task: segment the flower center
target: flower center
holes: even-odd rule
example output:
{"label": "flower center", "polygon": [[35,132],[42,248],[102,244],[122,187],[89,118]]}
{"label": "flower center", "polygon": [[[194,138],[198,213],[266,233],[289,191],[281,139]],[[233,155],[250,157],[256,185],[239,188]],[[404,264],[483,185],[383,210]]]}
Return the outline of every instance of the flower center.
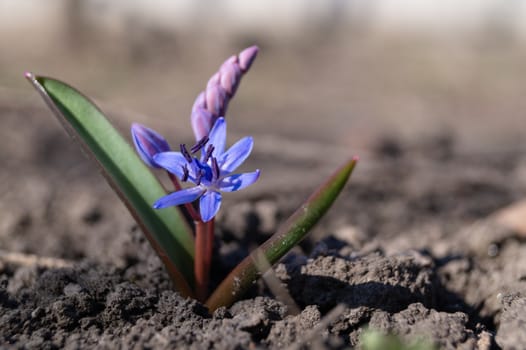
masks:
{"label": "flower center", "polygon": [[205,147],[209,141],[209,137],[205,136],[190,148],[190,151],[188,151],[186,144],[180,144],[180,149],[181,153],[187,162],[186,164],[182,165],[183,174],[181,178],[182,183],[188,181],[190,175],[190,171],[188,166],[193,167],[195,175],[195,185],[200,186],[203,180],[206,180],[204,184],[207,187],[215,187],[214,184],[219,180],[221,173],[219,165],[216,157],[212,156],[213,152],[215,149],[214,145],[209,144],[203,157],[201,163],[194,155]]}

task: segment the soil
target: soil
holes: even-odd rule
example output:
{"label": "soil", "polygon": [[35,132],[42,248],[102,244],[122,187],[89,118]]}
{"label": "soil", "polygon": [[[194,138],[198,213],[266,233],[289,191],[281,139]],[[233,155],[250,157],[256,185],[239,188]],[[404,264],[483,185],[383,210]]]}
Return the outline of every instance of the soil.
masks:
{"label": "soil", "polygon": [[[274,267],[274,273],[300,310],[296,314],[292,305],[275,298],[262,280],[239,302],[211,313],[197,301],[183,298],[173,289],[162,265],[126,211],[97,172],[68,138],[41,103],[1,102],[0,107],[2,148],[0,248],[0,341],[2,348],[48,349],[183,348],[201,349],[292,348],[345,348],[356,346],[367,327],[399,335],[407,341],[423,338],[442,349],[521,349],[526,342],[526,237],[497,223],[492,214],[526,196],[526,151],[510,147],[490,152],[460,149],[452,135],[446,132],[411,141],[390,137],[378,137],[333,208],[306,240]],[[297,160],[290,152],[277,155],[256,149],[249,163],[274,174],[285,164],[292,174],[306,174],[307,181],[298,184],[293,175],[266,177],[260,187],[226,198],[217,226],[214,284],[257,244],[265,240],[308,194],[332,169],[332,160]]]}

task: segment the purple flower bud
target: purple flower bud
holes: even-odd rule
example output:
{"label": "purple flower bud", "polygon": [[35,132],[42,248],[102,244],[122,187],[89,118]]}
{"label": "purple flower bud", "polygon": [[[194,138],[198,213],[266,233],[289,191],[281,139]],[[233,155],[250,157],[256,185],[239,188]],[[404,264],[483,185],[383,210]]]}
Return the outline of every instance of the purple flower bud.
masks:
{"label": "purple flower bud", "polygon": [[219,85],[214,85],[207,88],[205,93],[207,109],[212,115],[214,120],[215,119],[220,116],[224,116],[225,111],[228,103],[227,96],[225,90]]}
{"label": "purple flower bud", "polygon": [[[208,135],[213,124],[213,117],[211,113],[205,109],[201,107],[197,107],[193,109],[191,117],[191,123],[196,139],[199,140]],[[204,93],[202,93],[203,98],[204,100]]]}
{"label": "purple flower bud", "polygon": [[238,58],[235,56],[231,56],[228,60],[224,62],[219,71],[220,77],[220,84],[225,90],[230,99],[235,93],[239,84],[242,73],[238,63]]}
{"label": "purple flower bud", "polygon": [[206,90],[220,86],[220,71],[218,71],[210,78],[209,79],[207,83]]}
{"label": "purple flower bud", "polygon": [[239,65],[243,73],[244,73],[249,70],[259,51],[259,48],[256,46],[251,46],[251,47],[244,49],[239,55]]}
{"label": "purple flower bud", "polygon": [[208,135],[212,127],[219,117],[224,117],[230,100],[234,95],[239,85],[242,75],[246,73],[255,59],[259,50],[257,46],[252,46],[242,51],[239,55],[228,58],[221,66],[219,70],[209,79],[205,91],[200,93],[194,103],[191,118],[192,126],[197,141]]}
{"label": "purple flower bud", "polygon": [[137,152],[144,162],[151,167],[160,168],[153,160],[153,158],[157,153],[170,151],[170,147],[166,140],[159,134],[153,130],[137,123],[133,123],[131,129],[132,138]]}
{"label": "purple flower bud", "polygon": [[223,116],[226,110],[227,105],[229,100],[226,90],[221,86],[221,72],[219,71],[214,74],[209,80],[205,92],[205,102],[207,109],[212,115],[212,126],[219,116]]}
{"label": "purple flower bud", "polygon": [[206,108],[205,97],[205,93],[204,91],[200,93],[194,102],[193,106],[192,107],[192,112],[193,112],[199,109],[204,109]]}

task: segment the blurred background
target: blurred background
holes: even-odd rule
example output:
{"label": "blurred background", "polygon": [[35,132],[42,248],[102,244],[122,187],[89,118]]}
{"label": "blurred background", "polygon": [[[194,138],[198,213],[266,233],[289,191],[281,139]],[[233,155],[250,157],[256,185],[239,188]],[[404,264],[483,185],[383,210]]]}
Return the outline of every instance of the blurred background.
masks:
{"label": "blurred background", "polygon": [[262,49],[253,67],[245,77],[228,113],[232,137],[248,134],[259,135],[259,148],[270,154],[291,150],[299,159],[323,156],[329,152],[341,154],[365,154],[380,134],[408,140],[422,139],[442,133],[462,147],[487,151],[524,145],[523,113],[526,108],[524,71],[526,67],[526,2],[510,0],[442,0],[385,0],[351,1],[340,0],[280,1],[140,0],[0,0],[0,97],[5,105],[19,98],[25,103],[42,103],[22,76],[26,70],[64,80],[94,98],[110,114],[114,114],[118,125],[126,129],[131,121],[139,121],[187,140],[191,137],[188,118],[194,99],[224,59],[254,43]]}

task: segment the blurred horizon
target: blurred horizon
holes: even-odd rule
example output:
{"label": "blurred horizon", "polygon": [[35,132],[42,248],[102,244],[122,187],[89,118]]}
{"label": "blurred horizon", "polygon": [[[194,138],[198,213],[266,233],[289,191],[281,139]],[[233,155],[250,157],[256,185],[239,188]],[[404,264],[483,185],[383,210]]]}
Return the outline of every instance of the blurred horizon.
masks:
{"label": "blurred horizon", "polygon": [[253,68],[245,77],[227,115],[236,122],[234,133],[256,132],[300,140],[312,139],[346,148],[367,148],[374,135],[392,134],[413,139],[444,133],[451,134],[467,147],[523,146],[524,129],[522,112],[526,107],[522,94],[526,85],[520,74],[526,66],[526,7],[521,2],[490,0],[479,1],[379,0],[365,2],[345,1],[249,1],[231,0],[222,2],[179,0],[146,1],[56,0],[43,2],[36,0],[1,0],[0,5],[0,99],[4,100],[16,95],[30,96],[34,104],[38,99],[22,76],[26,70],[64,80],[111,109],[122,124],[135,120],[155,126],[173,128],[188,138],[187,120],[194,99],[205,86],[208,79],[225,59],[249,45],[256,44],[262,49]]}

